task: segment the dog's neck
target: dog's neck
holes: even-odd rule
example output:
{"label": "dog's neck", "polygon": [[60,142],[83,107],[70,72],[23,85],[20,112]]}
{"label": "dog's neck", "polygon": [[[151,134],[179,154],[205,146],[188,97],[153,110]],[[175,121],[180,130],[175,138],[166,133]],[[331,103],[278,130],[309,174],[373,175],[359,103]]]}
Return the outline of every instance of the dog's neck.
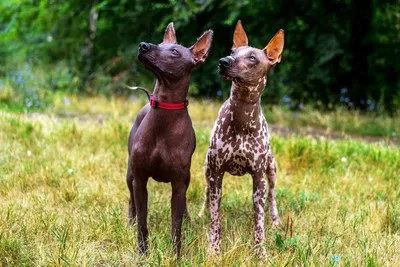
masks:
{"label": "dog's neck", "polygon": [[255,83],[242,83],[234,82],[232,83],[230,99],[229,99],[233,122],[236,126],[235,128],[241,129],[246,131],[251,130],[253,124],[259,122],[258,118],[261,114],[261,103],[260,105],[261,94],[265,86],[266,82],[266,78],[262,77]]}
{"label": "dog's neck", "polygon": [[187,97],[190,80],[190,76],[174,81],[170,81],[166,79],[162,79],[158,78],[155,85],[153,92],[154,97],[158,101],[170,103],[180,103],[185,101]]}
{"label": "dog's neck", "polygon": [[242,82],[236,81],[232,82],[230,98],[232,103],[233,102],[239,102],[243,103],[252,104],[259,102],[261,94],[266,84],[266,77],[261,77],[260,79],[254,82]]}

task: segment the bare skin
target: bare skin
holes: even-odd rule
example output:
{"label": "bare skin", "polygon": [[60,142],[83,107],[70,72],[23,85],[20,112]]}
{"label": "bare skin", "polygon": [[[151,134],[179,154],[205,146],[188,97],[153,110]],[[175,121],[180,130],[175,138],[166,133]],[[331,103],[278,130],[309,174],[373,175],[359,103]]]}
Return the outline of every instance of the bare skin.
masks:
{"label": "bare skin", "polygon": [[[222,181],[225,172],[235,175],[241,176],[247,173],[251,174],[253,181],[253,191],[255,251],[257,255],[264,257],[266,253],[264,245],[265,238],[264,219],[264,208],[266,200],[268,199],[270,217],[274,227],[279,226],[279,217],[276,205],[275,192],[276,171],[274,158],[272,152],[267,123],[262,113],[260,102],[261,94],[266,84],[266,74],[280,61],[283,48],[283,30],[279,31],[265,48],[261,50],[248,46],[248,39],[239,20],[234,35],[234,43],[231,56],[220,59],[219,72],[225,79],[232,81],[230,98],[224,103],[220,110],[212,132],[209,149],[206,157],[205,168],[205,174],[207,182],[206,193],[211,220],[209,235],[210,241],[208,253],[220,255],[221,231],[220,206],[222,191]],[[268,189],[268,197],[265,196]]]}
{"label": "bare skin", "polygon": [[[190,172],[191,158],[195,148],[195,134],[192,126],[192,122],[186,107],[179,110],[169,110],[154,108],[148,104],[141,109],[131,130],[128,145],[129,157],[127,175],[127,184],[130,192],[129,211],[129,224],[137,217],[139,254],[145,254],[148,246],[147,207],[148,198],[147,187],[147,182],[150,177],[159,182],[171,183],[172,188],[171,207],[172,218],[171,235],[175,257],[180,258],[181,238],[181,231],[183,216],[187,214],[186,192],[190,182]],[[158,45],[147,43],[140,43],[138,57],[145,67],[156,75],[157,81],[153,92],[154,98],[158,101],[170,103],[180,103],[186,100],[190,81],[191,72],[203,63],[207,57],[211,45],[212,31],[205,32],[192,47],[187,48],[177,44],[173,25],[171,22],[166,29],[163,42]]]}

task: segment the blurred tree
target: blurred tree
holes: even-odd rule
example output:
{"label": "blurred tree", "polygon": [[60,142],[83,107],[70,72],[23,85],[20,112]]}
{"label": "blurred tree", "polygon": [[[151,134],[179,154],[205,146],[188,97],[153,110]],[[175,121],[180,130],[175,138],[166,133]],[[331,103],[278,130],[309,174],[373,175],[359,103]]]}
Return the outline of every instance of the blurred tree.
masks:
{"label": "blurred tree", "polygon": [[371,82],[368,65],[368,60],[371,51],[370,42],[368,42],[369,35],[371,34],[372,14],[372,0],[353,0],[351,6],[351,37],[350,54],[352,55],[351,66],[351,70],[348,75],[350,77],[349,81],[350,95],[352,102],[358,107],[364,110],[367,108],[368,93],[366,89]]}
{"label": "blurred tree", "polygon": [[213,46],[208,61],[194,75],[190,93],[201,96],[226,98],[230,85],[217,76],[218,59],[230,53],[234,24],[241,18],[252,46],[263,48],[280,27],[284,29],[286,38],[282,63],[277,66],[270,76],[263,100],[272,103],[284,102],[294,108],[306,101],[328,109],[335,104],[373,110],[378,107],[393,112],[400,107],[400,7],[399,0],[328,0],[322,1],[300,0],[249,0],[241,1],[189,0],[185,1],[167,0],[150,1],[138,0],[91,0],[87,1],[73,0],[3,0],[0,4],[0,64],[9,68],[27,60],[33,64],[53,65],[59,62],[67,62],[71,79],[80,82],[72,84],[86,92],[112,89],[109,85],[123,77],[133,83],[149,83],[153,78],[136,60],[136,47],[140,41],[159,43],[166,25],[172,20],[175,24],[178,41],[186,46],[192,45],[202,32],[210,28],[214,30]]}

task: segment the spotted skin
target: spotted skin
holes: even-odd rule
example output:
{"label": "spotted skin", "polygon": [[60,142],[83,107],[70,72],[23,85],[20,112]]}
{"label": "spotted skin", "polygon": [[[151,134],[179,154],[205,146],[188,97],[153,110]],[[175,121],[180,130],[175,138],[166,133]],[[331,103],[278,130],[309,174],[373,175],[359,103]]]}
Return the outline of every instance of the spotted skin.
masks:
{"label": "spotted skin", "polygon": [[[264,209],[266,198],[266,191],[267,183],[263,174],[267,174],[268,180],[268,196],[269,210],[273,226],[279,226],[279,218],[276,204],[274,187],[276,178],[276,172],[275,163],[270,145],[268,126],[266,121],[262,113],[259,101],[254,103],[243,103],[231,97],[222,106],[212,132],[209,149],[206,157],[205,170],[205,174],[207,181],[206,193],[211,219],[211,223],[209,235],[210,240],[209,253],[214,254],[220,254],[220,247],[221,225],[219,211],[222,193],[222,182],[224,173],[227,172],[233,175],[241,176],[247,173],[251,174],[253,178],[253,197],[255,228],[254,232],[256,248],[256,253],[263,257],[266,253],[263,244],[265,239],[264,220]],[[258,90],[260,94],[266,83],[266,79],[264,77],[253,90]]]}
{"label": "spotted skin", "polygon": [[[212,131],[209,148],[206,157],[205,165],[206,187],[206,201],[204,206],[208,206],[211,220],[209,234],[209,244],[208,253],[220,255],[221,229],[220,207],[222,192],[222,182],[225,172],[238,176],[248,173],[253,177],[253,194],[255,253],[262,257],[266,257],[266,251],[264,246],[265,236],[264,220],[266,199],[268,199],[269,213],[273,227],[280,225],[275,193],[276,171],[275,162],[270,144],[270,138],[267,123],[261,109],[260,98],[266,84],[266,75],[276,63],[272,64],[267,52],[247,46],[247,37],[236,42],[231,56],[220,59],[219,73],[225,78],[232,81],[232,85],[230,97],[221,107]],[[236,43],[244,42],[245,44],[239,47],[235,47]],[[268,198],[266,195],[268,181]]]}

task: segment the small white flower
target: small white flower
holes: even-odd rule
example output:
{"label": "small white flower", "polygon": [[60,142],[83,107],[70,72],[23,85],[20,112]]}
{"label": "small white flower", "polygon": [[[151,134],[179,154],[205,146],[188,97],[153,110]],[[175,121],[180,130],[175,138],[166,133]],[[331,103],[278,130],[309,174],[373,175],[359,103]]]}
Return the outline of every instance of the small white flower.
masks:
{"label": "small white flower", "polygon": [[372,182],[373,180],[372,176],[371,178],[370,176],[368,179],[369,182]]}
{"label": "small white flower", "polygon": [[52,42],[53,38],[50,34],[49,36],[46,37],[48,38],[46,38],[48,42]]}
{"label": "small white flower", "polygon": [[71,169],[69,169],[67,170],[68,174],[72,174],[73,172],[73,170]]}
{"label": "small white flower", "polygon": [[65,106],[69,106],[71,104],[68,98],[64,96],[62,99],[63,103]]}
{"label": "small white flower", "polygon": [[27,152],[27,156],[30,157],[32,156],[32,153],[29,149]]}
{"label": "small white flower", "polygon": [[341,159],[341,163],[342,161],[343,163],[347,161],[347,158],[346,157],[342,157]]}

